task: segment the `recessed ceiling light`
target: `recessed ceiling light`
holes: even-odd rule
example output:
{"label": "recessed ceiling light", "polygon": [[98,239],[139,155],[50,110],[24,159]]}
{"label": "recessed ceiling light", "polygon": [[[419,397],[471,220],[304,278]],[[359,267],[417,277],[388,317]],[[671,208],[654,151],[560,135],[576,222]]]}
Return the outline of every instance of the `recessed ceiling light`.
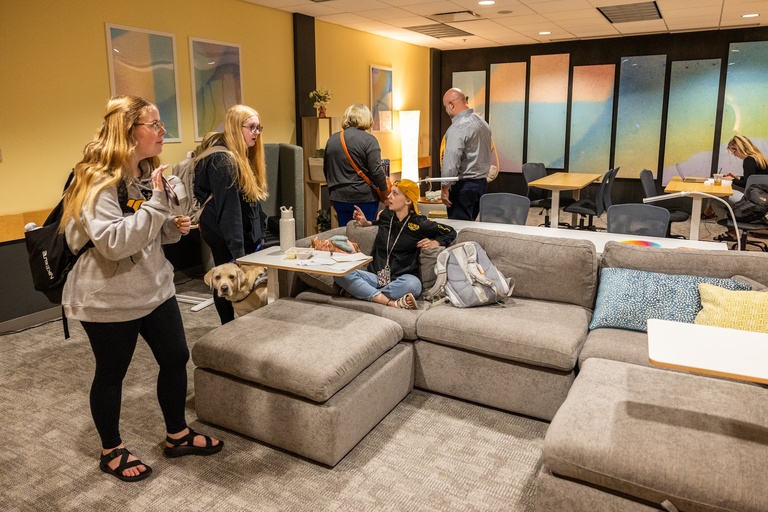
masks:
{"label": "recessed ceiling light", "polygon": [[537,35],[549,35],[552,33],[549,31],[542,31],[537,33],[539,34]]}
{"label": "recessed ceiling light", "polygon": [[740,17],[744,18],[750,18],[759,17],[760,15],[756,13],[753,13],[749,14],[745,14]]}
{"label": "recessed ceiling light", "polygon": [[482,0],[478,2],[478,5],[486,6],[495,4],[495,0]]}

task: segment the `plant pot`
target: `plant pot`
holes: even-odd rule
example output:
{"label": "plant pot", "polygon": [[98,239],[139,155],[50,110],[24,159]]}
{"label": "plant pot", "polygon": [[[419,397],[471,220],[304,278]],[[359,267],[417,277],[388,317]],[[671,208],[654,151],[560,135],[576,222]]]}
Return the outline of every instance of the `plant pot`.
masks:
{"label": "plant pot", "polygon": [[308,157],[309,175],[310,181],[325,182],[325,178],[323,170],[323,158]]}

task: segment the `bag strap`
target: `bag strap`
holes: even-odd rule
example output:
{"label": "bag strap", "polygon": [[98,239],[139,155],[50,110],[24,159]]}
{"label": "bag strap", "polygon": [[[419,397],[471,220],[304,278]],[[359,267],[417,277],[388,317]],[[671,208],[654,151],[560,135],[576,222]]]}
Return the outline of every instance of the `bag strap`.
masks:
{"label": "bag strap", "polygon": [[370,178],[363,173],[353,160],[348,150],[347,146],[345,142],[344,133],[344,129],[340,133],[340,140],[344,151],[348,160],[353,168],[356,172],[365,182],[367,185],[374,186]]}

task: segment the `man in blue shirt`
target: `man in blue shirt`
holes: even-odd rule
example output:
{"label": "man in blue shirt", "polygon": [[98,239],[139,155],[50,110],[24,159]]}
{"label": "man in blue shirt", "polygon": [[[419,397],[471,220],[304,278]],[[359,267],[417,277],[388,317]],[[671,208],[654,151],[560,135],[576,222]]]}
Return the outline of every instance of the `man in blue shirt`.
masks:
{"label": "man in blue shirt", "polygon": [[445,135],[445,150],[442,160],[441,177],[445,178],[458,176],[459,182],[442,182],[441,191],[441,200],[447,206],[448,219],[475,220],[479,212],[479,202],[487,187],[487,177],[491,164],[491,131],[488,123],[468,107],[466,94],[458,88],[451,88],[443,95],[443,105],[452,122]]}

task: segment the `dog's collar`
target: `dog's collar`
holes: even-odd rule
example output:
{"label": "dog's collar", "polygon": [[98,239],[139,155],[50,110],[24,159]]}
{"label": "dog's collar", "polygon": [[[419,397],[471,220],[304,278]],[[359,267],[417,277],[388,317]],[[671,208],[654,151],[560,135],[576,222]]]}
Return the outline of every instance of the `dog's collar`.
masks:
{"label": "dog's collar", "polygon": [[230,301],[233,303],[239,303],[247,299],[254,291],[259,285],[267,281],[267,276],[266,272],[265,272],[255,279],[249,292],[244,298],[236,301]]}

